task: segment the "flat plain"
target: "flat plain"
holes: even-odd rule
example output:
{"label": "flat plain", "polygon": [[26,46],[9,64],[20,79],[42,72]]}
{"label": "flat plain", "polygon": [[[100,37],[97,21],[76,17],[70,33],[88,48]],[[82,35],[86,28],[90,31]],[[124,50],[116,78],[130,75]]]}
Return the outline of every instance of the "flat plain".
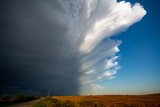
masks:
{"label": "flat plain", "polygon": [[99,95],[91,96],[93,95],[87,96],[55,96],[45,97],[41,98],[40,102],[33,106],[36,107],[160,107],[160,94],[152,94],[150,95]]}
{"label": "flat plain", "polygon": [[14,105],[10,105],[9,107],[160,107],[160,94],[152,94],[148,95],[99,95],[81,96],[52,96],[42,97],[36,100],[30,101],[31,102],[26,102]]}

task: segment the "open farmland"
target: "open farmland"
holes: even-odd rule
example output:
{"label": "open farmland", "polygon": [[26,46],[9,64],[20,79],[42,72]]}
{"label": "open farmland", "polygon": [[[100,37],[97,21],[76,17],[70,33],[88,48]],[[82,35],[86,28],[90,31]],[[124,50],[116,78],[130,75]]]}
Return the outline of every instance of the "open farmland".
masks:
{"label": "open farmland", "polygon": [[43,98],[40,102],[35,105],[34,106],[34,107],[38,107],[43,105],[43,107],[160,107],[160,94],[156,94],[152,95],[106,95],[88,96],[58,96]]}

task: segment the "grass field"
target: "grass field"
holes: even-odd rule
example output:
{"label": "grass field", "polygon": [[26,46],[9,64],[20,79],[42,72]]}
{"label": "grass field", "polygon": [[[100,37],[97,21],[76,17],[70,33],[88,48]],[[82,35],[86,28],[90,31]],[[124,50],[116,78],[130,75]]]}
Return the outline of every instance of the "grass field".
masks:
{"label": "grass field", "polygon": [[33,105],[33,107],[160,107],[160,94],[155,94],[151,95],[107,95],[89,96],[59,96],[49,97],[41,98],[41,99],[38,103]]}

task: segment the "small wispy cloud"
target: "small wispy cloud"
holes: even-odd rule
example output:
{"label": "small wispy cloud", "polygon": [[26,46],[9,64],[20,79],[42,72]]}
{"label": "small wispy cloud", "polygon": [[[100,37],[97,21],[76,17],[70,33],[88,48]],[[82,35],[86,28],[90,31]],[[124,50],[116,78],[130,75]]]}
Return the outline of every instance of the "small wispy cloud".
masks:
{"label": "small wispy cloud", "polygon": [[95,72],[95,70],[92,70],[85,72],[85,74],[94,74]]}
{"label": "small wispy cloud", "polygon": [[99,90],[104,89],[104,87],[98,84],[94,84],[92,83],[91,85],[93,90]]}

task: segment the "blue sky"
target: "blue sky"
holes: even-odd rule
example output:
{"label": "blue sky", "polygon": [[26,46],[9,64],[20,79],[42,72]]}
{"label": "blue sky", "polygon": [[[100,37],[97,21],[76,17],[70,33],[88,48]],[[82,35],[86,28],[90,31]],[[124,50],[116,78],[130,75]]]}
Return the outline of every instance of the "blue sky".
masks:
{"label": "blue sky", "polygon": [[115,79],[103,83],[101,84],[106,84],[106,87],[108,87],[108,93],[112,92],[113,93],[117,93],[121,94],[125,93],[132,94],[156,93],[160,92],[160,23],[159,18],[160,20],[160,15],[159,10],[160,12],[160,7],[158,6],[159,2],[158,0],[153,1],[143,0],[127,0],[132,3],[138,2],[141,3],[147,12],[146,16],[139,22],[131,26],[127,31],[122,33],[115,37],[114,38],[122,40],[124,42],[119,46],[120,50],[119,55],[121,56],[119,60],[119,62],[122,67],[118,72]]}

